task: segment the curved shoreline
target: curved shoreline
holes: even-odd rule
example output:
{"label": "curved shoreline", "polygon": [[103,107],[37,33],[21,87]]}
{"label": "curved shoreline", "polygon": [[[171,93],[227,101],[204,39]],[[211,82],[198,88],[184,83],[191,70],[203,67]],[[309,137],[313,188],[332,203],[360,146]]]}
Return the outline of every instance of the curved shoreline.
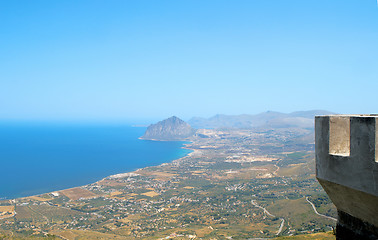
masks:
{"label": "curved shoreline", "polygon": [[[0,198],[0,201],[10,201],[20,199],[25,199],[33,197],[37,197],[46,194],[58,193],[63,191],[70,190],[77,188],[82,188],[86,186],[106,180],[118,175],[134,174],[138,174],[134,172],[140,171],[146,168],[156,166],[160,166],[164,164],[169,164],[187,157],[189,157],[193,154],[199,152],[198,150],[189,148],[188,145],[192,142],[186,141],[188,143],[183,143],[183,146],[179,149],[184,149],[191,150],[191,152],[186,153],[185,156],[170,160],[171,161],[161,163],[157,165],[151,165],[140,168],[135,169],[131,171],[114,174],[104,177],[101,179],[87,184],[66,188],[42,193],[28,196],[13,198],[9,198],[3,197],[5,198]],[[150,141],[162,141],[160,140],[148,140]],[[146,140],[148,139],[142,139],[138,138],[138,139],[142,140]],[[114,177],[117,178],[121,178],[119,177]]]}

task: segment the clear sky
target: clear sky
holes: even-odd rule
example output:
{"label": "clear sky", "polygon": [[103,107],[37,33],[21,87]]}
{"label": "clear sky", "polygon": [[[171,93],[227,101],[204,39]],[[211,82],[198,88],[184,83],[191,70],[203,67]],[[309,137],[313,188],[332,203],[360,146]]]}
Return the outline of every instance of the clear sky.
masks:
{"label": "clear sky", "polygon": [[99,0],[75,0],[39,1],[1,0],[0,5],[0,120],[59,120],[124,121],[132,119],[160,119],[174,115],[181,117],[186,120],[193,116],[209,117],[217,113],[230,114],[254,114],[269,110],[273,111],[290,112],[300,110],[321,109],[342,113],[378,113],[378,9],[376,0],[297,0],[169,0]]}

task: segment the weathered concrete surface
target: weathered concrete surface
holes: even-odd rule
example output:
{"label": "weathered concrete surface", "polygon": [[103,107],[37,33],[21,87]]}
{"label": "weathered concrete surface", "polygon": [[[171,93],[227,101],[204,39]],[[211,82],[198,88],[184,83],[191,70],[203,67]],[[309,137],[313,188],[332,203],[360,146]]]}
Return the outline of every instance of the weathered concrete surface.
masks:
{"label": "weathered concrete surface", "polygon": [[361,220],[369,222],[374,225],[378,227],[377,203],[377,197],[357,190],[327,181],[320,179],[318,179],[320,183],[328,195],[339,211],[342,211],[348,213],[353,216],[361,219]]}
{"label": "weathered concrete surface", "polygon": [[[349,239],[344,236],[350,236],[345,231],[352,231],[360,223],[358,228],[360,239],[378,239],[376,235],[378,227],[378,163],[375,156],[378,156],[377,144],[378,121],[377,116],[369,115],[334,115],[326,116],[316,117],[315,121],[316,135],[315,139],[316,147],[316,172],[317,178],[339,211],[339,219],[337,235],[339,239]],[[358,219],[355,221],[347,221],[342,218],[346,216],[350,219]],[[360,234],[366,230],[367,234],[366,238]],[[370,229],[363,228],[370,225]]]}
{"label": "weathered concrete surface", "polygon": [[365,222],[346,213],[338,210],[338,222],[336,227],[336,231],[337,239],[344,240],[377,240],[378,232],[377,233],[378,228],[371,224],[367,222]]}

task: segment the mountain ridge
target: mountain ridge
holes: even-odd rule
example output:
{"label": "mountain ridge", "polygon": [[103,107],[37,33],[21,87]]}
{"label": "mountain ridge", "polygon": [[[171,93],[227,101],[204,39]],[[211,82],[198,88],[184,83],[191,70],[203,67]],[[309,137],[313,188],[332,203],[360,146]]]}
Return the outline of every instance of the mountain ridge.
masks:
{"label": "mountain ridge", "polygon": [[214,115],[213,117],[207,118],[193,117],[187,122],[194,128],[200,129],[203,128],[208,128],[212,129],[217,128],[254,128],[258,127],[277,128],[286,128],[290,127],[305,128],[313,128],[314,120],[315,115],[322,115],[335,114],[331,112],[324,110],[309,110],[307,111],[297,111],[290,113],[284,113],[272,111],[269,111],[253,115],[251,114],[230,115],[220,114]]}

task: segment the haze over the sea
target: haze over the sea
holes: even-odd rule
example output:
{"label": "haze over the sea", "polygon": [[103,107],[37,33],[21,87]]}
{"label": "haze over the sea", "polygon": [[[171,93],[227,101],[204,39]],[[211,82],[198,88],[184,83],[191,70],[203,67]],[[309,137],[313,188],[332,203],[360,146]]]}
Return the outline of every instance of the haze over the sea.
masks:
{"label": "haze over the sea", "polygon": [[185,156],[191,150],[181,148],[184,142],[162,142],[143,140],[137,138],[144,134],[145,128],[113,125],[93,125],[89,126],[70,124],[47,125],[35,124],[0,124],[0,157],[1,161],[0,188],[0,199],[22,197],[44,193],[79,186],[91,183],[113,174],[128,172],[142,167],[158,165]]}

